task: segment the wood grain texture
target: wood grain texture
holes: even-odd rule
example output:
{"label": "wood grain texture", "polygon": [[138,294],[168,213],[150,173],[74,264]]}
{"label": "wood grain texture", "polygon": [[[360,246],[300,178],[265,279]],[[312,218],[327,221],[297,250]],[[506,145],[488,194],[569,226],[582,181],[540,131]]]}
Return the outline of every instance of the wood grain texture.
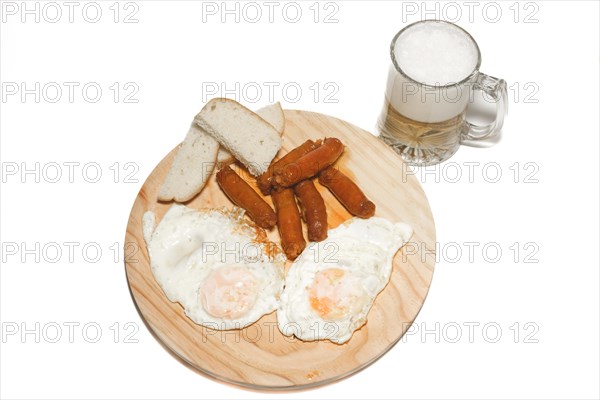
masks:
{"label": "wood grain texture", "polygon": [[[168,300],[157,283],[151,271],[142,232],[142,214],[153,209],[159,221],[171,204],[157,202],[157,192],[175,154],[174,149],[160,162],[145,182],[135,201],[129,218],[126,235],[126,273],[132,296],[146,324],[166,347],[191,366],[212,377],[229,383],[256,389],[301,389],[332,382],[348,376],[371,364],[390,349],[402,336],[414,320],[426,297],[433,275],[435,258],[428,250],[434,249],[435,233],[434,223],[427,199],[419,183],[396,154],[386,145],[368,132],[336,118],[311,112],[286,110],[286,126],[280,156],[308,139],[319,139],[327,136],[338,137],[348,147],[336,166],[357,182],[364,192],[377,206],[376,215],[394,222],[405,222],[413,226],[414,232],[411,242],[396,254],[390,282],[377,298],[368,316],[368,322],[343,346],[326,341],[304,342],[281,334],[277,328],[275,313],[265,316],[256,323],[242,330],[216,331],[197,325],[185,316],[181,306]],[[204,190],[186,205],[195,208],[232,206],[218,186],[213,175]],[[316,184],[326,203],[330,229],[351,217],[327,189]],[[279,242],[277,228],[268,233],[271,240]],[[244,177],[255,187],[247,173]]]}

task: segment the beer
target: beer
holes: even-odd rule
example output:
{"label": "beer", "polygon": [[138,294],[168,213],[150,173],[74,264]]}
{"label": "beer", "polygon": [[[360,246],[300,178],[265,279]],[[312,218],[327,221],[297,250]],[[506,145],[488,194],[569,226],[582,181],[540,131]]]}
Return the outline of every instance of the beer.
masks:
{"label": "beer", "polygon": [[402,115],[386,102],[388,112],[384,112],[385,117],[379,121],[379,127],[381,134],[381,139],[393,148],[408,162],[414,165],[429,165],[441,162],[449,158],[457,151],[460,144],[460,133],[464,126],[464,112],[446,121],[428,123],[412,120]]}
{"label": "beer", "polygon": [[[384,106],[378,124],[380,138],[394,148],[407,163],[419,166],[435,164],[447,160],[457,151],[461,143],[490,137],[500,131],[506,108],[506,89],[505,82],[478,72],[481,61],[479,48],[473,38],[460,27],[445,21],[426,20],[409,25],[399,32],[392,41],[390,48],[392,62],[389,71]],[[498,116],[491,125],[480,127],[468,123],[465,117],[474,89],[483,90],[498,103]]]}

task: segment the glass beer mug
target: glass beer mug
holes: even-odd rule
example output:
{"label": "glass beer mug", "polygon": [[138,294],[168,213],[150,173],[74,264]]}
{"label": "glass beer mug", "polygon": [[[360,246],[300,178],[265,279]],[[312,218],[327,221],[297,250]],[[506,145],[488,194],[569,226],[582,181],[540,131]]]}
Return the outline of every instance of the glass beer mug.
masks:
{"label": "glass beer mug", "polygon": [[[501,130],[507,110],[506,82],[479,72],[481,57],[478,45],[468,32],[447,21],[425,20],[410,24],[395,35],[390,47],[392,62],[389,72],[386,91],[385,105],[378,122],[378,129],[382,140],[388,144],[410,165],[421,166],[437,164],[450,158],[458,149],[461,144],[474,145],[494,138]],[[466,114],[475,90],[483,90],[485,99],[492,101],[496,104],[496,115],[494,121],[486,125],[477,125],[467,121]]]}

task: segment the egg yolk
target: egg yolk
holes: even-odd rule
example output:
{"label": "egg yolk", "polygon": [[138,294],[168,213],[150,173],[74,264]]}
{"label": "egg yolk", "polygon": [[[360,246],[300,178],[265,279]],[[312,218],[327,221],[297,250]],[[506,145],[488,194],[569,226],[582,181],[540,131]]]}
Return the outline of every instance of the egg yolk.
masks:
{"label": "egg yolk", "polygon": [[358,312],[362,307],[364,296],[364,291],[359,281],[347,273],[343,269],[335,268],[318,271],[313,282],[309,289],[309,302],[312,309],[324,320],[338,320],[343,318],[348,315]]}
{"label": "egg yolk", "polygon": [[222,267],[211,272],[205,280],[199,291],[199,298],[204,309],[211,315],[215,317],[229,319],[236,319],[241,317],[247,313],[254,305],[258,297],[257,290],[258,291],[256,278],[246,266],[232,265]]}

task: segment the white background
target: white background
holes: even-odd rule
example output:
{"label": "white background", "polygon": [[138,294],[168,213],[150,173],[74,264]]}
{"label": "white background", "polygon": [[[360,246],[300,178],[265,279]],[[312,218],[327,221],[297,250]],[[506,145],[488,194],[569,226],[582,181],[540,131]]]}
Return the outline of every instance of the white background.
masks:
{"label": "white background", "polygon": [[[266,4],[257,2],[263,19],[252,24],[256,11],[239,2],[239,23],[232,14],[221,24],[222,3],[138,1],[128,6],[98,1],[102,14],[97,23],[87,22],[82,14],[86,2],[79,2],[69,23],[68,7],[59,1],[62,19],[52,24],[57,9],[38,2],[39,16],[22,14],[22,3],[2,2],[1,55],[2,102],[0,119],[2,172],[1,229],[3,248],[1,274],[1,397],[6,398],[273,398],[599,398],[599,351],[598,166],[599,12],[598,2],[478,3],[336,2],[330,5],[301,2],[301,19],[293,24],[294,10],[279,2],[270,21]],[[408,336],[374,365],[344,381],[315,390],[284,394],[251,392],[218,383],[192,371],[168,354],[146,329],[130,298],[122,264],[112,250],[122,245],[130,207],[146,176],[170,149],[183,139],[192,117],[211,96],[206,83],[225,83],[241,101],[253,108],[269,103],[268,85],[275,85],[274,96],[286,108],[305,109],[333,115],[372,131],[382,105],[389,58],[388,45],[394,33],[411,21],[434,17],[450,19],[467,29],[477,40],[483,55],[482,71],[508,80],[511,103],[501,143],[489,149],[463,148],[445,165],[416,172],[427,193],[435,219],[440,254],[428,298],[415,323],[419,331]],[[103,252],[98,262],[86,262],[81,247],[96,242]],[[87,343],[96,331],[81,332],[85,323],[96,323],[103,331],[97,343]],[[101,86],[102,96],[93,104],[93,87],[84,99],[81,88],[90,82]],[[21,83],[32,90],[40,82],[39,103],[34,92],[21,98]],[[81,174],[86,163],[99,164],[103,176],[94,184],[94,164]],[[35,174],[21,175],[22,167],[33,168],[40,162],[39,184]],[[21,250],[40,244],[39,261]],[[56,256],[51,243],[58,243],[64,252],[58,262],[49,262]],[[78,162],[71,183],[64,162]],[[302,88],[301,96],[280,90],[285,85]],[[125,336],[137,326],[136,343],[126,343]],[[63,242],[77,242],[72,260]],[[62,97],[56,103],[53,83],[63,87]],[[75,82],[73,103],[64,82]],[[60,181],[51,183],[56,173],[55,163],[62,165]],[[58,343],[50,343],[56,334],[56,324],[63,328]],[[40,339],[33,332],[22,336],[23,329],[34,330],[39,322]],[[71,344],[67,325],[77,322]],[[137,23],[124,23],[125,16],[133,12]],[[464,242],[476,242],[472,258]],[[88,20],[95,18],[94,8],[86,7]],[[469,338],[468,323],[478,324]],[[89,245],[88,261],[96,256]],[[120,90],[115,102],[115,81]],[[463,336],[455,340],[458,326]]]}

